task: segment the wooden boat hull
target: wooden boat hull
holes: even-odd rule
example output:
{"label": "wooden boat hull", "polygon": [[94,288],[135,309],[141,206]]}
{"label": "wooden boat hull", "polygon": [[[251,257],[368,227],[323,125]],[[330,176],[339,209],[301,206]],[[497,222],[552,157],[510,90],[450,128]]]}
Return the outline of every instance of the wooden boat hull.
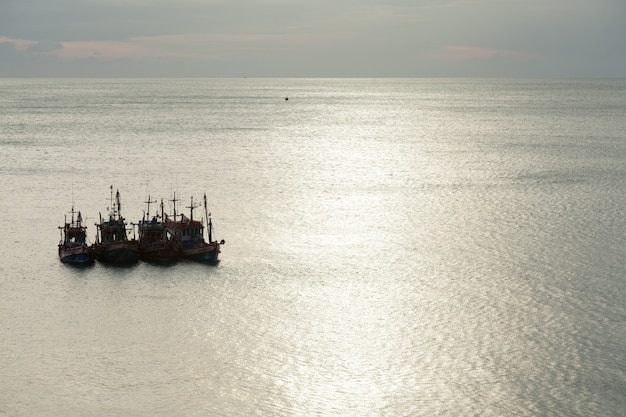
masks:
{"label": "wooden boat hull", "polygon": [[95,259],[94,252],[92,248],[88,246],[63,247],[63,245],[59,245],[59,255],[61,262],[70,264],[81,265],[89,265],[94,263]]}
{"label": "wooden boat hull", "polygon": [[214,242],[210,244],[204,243],[197,244],[190,246],[183,245],[179,246],[178,251],[181,257],[192,261],[201,262],[214,263],[218,262],[218,258],[220,251],[220,245]]}
{"label": "wooden boat hull", "polygon": [[121,264],[131,264],[137,262],[139,259],[139,249],[136,241],[125,241],[123,242],[109,242],[104,244],[100,244],[97,248],[97,252],[96,256],[99,262]]}
{"label": "wooden boat hull", "polygon": [[145,244],[140,243],[139,248],[139,255],[142,261],[156,263],[175,263],[178,259],[178,253],[170,242],[153,242]]}

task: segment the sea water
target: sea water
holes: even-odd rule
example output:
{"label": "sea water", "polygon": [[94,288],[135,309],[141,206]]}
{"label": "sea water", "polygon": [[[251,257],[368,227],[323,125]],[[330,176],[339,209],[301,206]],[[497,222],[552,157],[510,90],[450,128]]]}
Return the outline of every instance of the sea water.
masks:
{"label": "sea water", "polygon": [[[0,84],[0,297],[0,416],[204,416],[209,415],[334,416],[625,416],[626,404],[626,80],[380,79],[1,79]],[[95,223],[111,209],[111,190],[120,190],[122,215],[131,223],[143,218],[148,198],[162,201],[170,214],[175,195],[179,214],[207,194],[216,240],[225,240],[218,266],[183,261],[167,266],[154,265],[71,267],[58,262],[59,229],[72,207],[84,217],[90,239],[95,241]],[[207,221],[203,209],[193,214]]]}

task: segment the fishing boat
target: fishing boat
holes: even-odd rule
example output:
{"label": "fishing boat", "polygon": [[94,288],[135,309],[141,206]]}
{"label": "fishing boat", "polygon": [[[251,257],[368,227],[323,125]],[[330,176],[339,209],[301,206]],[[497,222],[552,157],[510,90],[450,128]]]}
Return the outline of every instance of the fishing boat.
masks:
{"label": "fishing boat", "polygon": [[115,204],[113,201],[113,189],[111,185],[111,206],[108,219],[103,219],[100,213],[100,222],[96,224],[98,231],[95,247],[96,257],[101,262],[116,264],[128,264],[137,262],[139,258],[139,246],[137,240],[133,239],[128,239],[125,220],[121,215],[121,206],[119,189],[115,196]]}
{"label": "fishing boat", "polygon": [[63,227],[58,227],[61,231],[61,239],[58,245],[58,252],[61,262],[70,264],[81,265],[93,264],[94,260],[94,250],[92,246],[87,243],[86,226],[82,226],[82,216],[80,211],[75,215],[74,207],[72,205],[71,216],[71,220],[68,224],[66,217]]}
{"label": "fishing boat", "polygon": [[176,211],[176,201],[175,194],[173,200],[174,205],[173,216],[165,215],[165,225],[166,229],[171,235],[176,245],[177,250],[180,257],[198,262],[217,263],[221,245],[225,244],[224,240],[218,242],[212,240],[212,221],[207,209],[207,199],[205,193],[204,198],[204,207],[207,220],[207,232],[208,242],[204,237],[204,224],[202,220],[194,220],[193,211],[199,205],[194,205],[192,196],[190,207],[190,216],[188,217],[183,214],[178,215]]}
{"label": "fishing boat", "polygon": [[138,228],[139,242],[139,255],[142,260],[155,263],[174,263],[178,258],[178,254],[173,241],[162,220],[164,216],[163,200],[161,200],[161,214],[156,213],[150,220],[150,204],[157,201],[150,201],[150,196],[148,196],[147,205],[147,209],[142,220],[137,224]]}

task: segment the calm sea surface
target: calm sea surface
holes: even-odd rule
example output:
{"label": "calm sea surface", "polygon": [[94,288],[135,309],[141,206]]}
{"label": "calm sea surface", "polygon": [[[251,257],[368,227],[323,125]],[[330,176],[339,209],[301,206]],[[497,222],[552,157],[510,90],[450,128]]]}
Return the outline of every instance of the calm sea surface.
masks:
{"label": "calm sea surface", "polygon": [[[15,416],[469,416],[618,416],[626,413],[626,80],[249,79],[143,80],[0,79],[0,352],[0,415]],[[180,262],[169,267],[141,263],[127,268],[97,265],[80,269],[61,264],[57,257],[58,229],[72,205],[83,213],[92,242],[99,213],[106,214],[112,185],[121,192],[123,214],[129,222],[141,219],[148,193],[169,205],[175,191],[181,209],[207,192],[217,240],[225,239],[219,266]]]}

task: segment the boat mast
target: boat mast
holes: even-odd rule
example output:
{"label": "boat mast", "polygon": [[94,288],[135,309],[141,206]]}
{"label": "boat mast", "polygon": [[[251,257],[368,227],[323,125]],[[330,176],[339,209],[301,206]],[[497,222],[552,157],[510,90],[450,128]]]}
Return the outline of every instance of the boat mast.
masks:
{"label": "boat mast", "polygon": [[113,203],[113,187],[111,184],[110,189],[110,204],[109,215],[109,219],[112,220],[114,219],[115,207]]}
{"label": "boat mast", "polygon": [[171,200],[169,201],[173,202],[173,208],[174,216],[173,214],[174,220],[174,222],[176,222],[176,218],[177,214],[176,209],[176,202],[180,200],[177,200],[176,198],[176,194],[174,191],[174,198]]}
{"label": "boat mast", "polygon": [[146,203],[147,205],[147,209],[145,214],[144,221],[149,220],[150,218],[149,212],[150,206],[151,203],[155,203],[157,202],[156,200],[152,201],[150,199],[150,193],[148,196],[148,200],[143,203]]}
{"label": "boat mast", "polygon": [[186,207],[190,209],[190,221],[193,222],[193,212],[194,208],[196,208],[200,205],[194,205],[193,200],[193,196],[191,196],[191,205]]}
{"label": "boat mast", "polygon": [[[161,212],[161,220],[163,225],[165,224],[164,209],[164,203],[162,197],[161,199],[161,204],[160,202]],[[162,239],[167,239],[167,227],[163,226],[162,229]]]}
{"label": "boat mast", "polygon": [[100,212],[99,213],[99,218],[100,222],[98,223],[96,223],[97,228],[96,235],[96,242],[99,243],[101,242],[101,234],[100,234],[102,227],[102,216]]}
{"label": "boat mast", "polygon": [[206,193],[204,193],[204,201],[205,215],[207,219],[208,237],[208,243],[212,243],[212,224],[210,216],[210,213],[208,213],[207,204],[207,200]]}
{"label": "boat mast", "polygon": [[117,215],[118,217],[121,221],[121,207],[120,194],[118,189],[116,192],[116,197]]}

